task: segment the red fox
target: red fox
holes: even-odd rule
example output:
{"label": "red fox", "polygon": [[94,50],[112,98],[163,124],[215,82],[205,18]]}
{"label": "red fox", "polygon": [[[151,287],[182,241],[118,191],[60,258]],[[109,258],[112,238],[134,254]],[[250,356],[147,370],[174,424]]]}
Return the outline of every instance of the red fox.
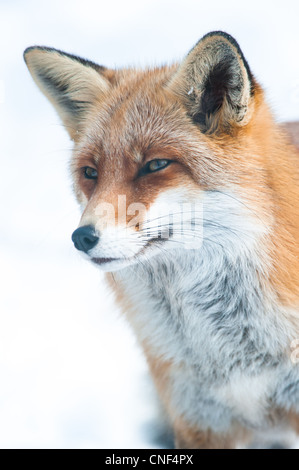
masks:
{"label": "red fox", "polygon": [[89,260],[103,270],[142,347],[158,392],[172,427],[177,448],[237,448],[251,445],[257,432],[299,431],[299,368],[296,349],[299,336],[299,176],[298,127],[293,123],[288,134],[285,127],[276,123],[265,100],[263,90],[254,77],[236,40],[226,33],[217,31],[205,35],[179,64],[141,70],[132,68],[113,70],[67,53],[46,47],[29,47],[24,54],[26,63],[37,85],[53,104],[74,143],[71,169],[76,197],[82,208],[82,218],[72,237],[75,247]]}

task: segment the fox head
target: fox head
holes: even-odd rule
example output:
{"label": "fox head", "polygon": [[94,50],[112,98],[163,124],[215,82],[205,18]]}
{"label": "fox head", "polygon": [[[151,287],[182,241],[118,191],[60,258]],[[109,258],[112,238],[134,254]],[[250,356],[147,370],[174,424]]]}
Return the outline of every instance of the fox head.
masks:
{"label": "fox head", "polygon": [[[265,145],[265,133],[271,118],[263,98],[263,93],[253,76],[238,44],[231,36],[222,32],[212,32],[203,37],[179,64],[141,70],[131,68],[112,70],[61,51],[45,47],[29,47],[24,54],[26,63],[37,85],[53,104],[74,143],[74,149],[71,165],[75,194],[82,208],[82,216],[79,226],[72,235],[75,246],[105,270],[112,271],[153,256],[172,256],[173,250],[189,248],[200,248],[204,245],[226,243],[233,251],[240,240],[243,248],[249,245],[261,226],[263,199],[263,174],[260,170],[262,151]],[[258,193],[259,207],[255,206]]]}

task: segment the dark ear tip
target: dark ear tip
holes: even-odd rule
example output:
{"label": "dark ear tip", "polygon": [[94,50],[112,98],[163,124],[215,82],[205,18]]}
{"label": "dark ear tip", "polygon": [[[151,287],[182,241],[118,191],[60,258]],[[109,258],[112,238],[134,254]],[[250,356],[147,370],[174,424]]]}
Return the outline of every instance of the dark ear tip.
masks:
{"label": "dark ear tip", "polygon": [[27,48],[26,48],[23,54],[24,59],[27,64],[27,56],[30,52],[34,51],[38,51],[48,53],[54,53],[66,58],[68,58],[76,62],[78,62],[85,66],[91,67],[92,68],[99,72],[103,72],[105,69],[105,67],[97,64],[93,62],[80,57],[73,54],[68,53],[52,47],[42,46],[31,46]]}
{"label": "dark ear tip", "polygon": [[231,42],[236,42],[236,40],[229,34],[223,31],[219,30],[217,31],[213,31],[208,33],[202,37],[202,40],[210,37],[219,36],[224,38]]}
{"label": "dark ear tip", "polygon": [[219,30],[220,31],[213,31],[203,36],[204,37],[200,40],[202,41],[211,37],[219,37],[224,39],[228,41],[231,45],[235,47],[242,58],[244,58],[243,55],[242,51],[238,43],[234,37],[227,33]]}
{"label": "dark ear tip", "polygon": [[26,48],[23,53],[23,57],[25,62],[27,63],[26,57],[29,52],[33,49],[35,48],[32,46],[27,48]]}
{"label": "dark ear tip", "polygon": [[23,57],[26,63],[27,63],[27,58],[28,54],[29,54],[33,51],[41,50],[40,51],[50,50],[51,49],[41,46],[31,46],[29,47],[28,47],[24,50]]}
{"label": "dark ear tip", "polygon": [[220,31],[213,31],[203,36],[203,37],[200,41],[200,42],[211,37],[220,37],[225,39],[226,40],[234,47],[241,58],[247,71],[249,80],[250,80],[251,86],[251,93],[255,92],[254,91],[254,78],[248,63],[244,56],[239,44],[234,37],[227,33],[219,30]]}

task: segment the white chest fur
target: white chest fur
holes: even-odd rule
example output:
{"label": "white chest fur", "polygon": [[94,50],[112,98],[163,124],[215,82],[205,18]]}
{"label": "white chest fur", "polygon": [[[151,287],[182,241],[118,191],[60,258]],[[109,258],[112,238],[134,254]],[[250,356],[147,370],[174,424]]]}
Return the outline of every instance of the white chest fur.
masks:
{"label": "white chest fur", "polygon": [[145,340],[155,354],[178,365],[178,371],[173,378],[172,402],[175,408],[192,422],[220,431],[228,428],[234,418],[255,426],[259,425],[270,401],[275,397],[278,384],[289,367],[283,354],[289,341],[287,331],[277,306],[263,293],[256,274],[256,267],[252,260],[239,257],[224,257],[221,249],[204,243],[199,251],[173,251],[171,256],[153,257],[146,266],[133,266],[117,273],[116,279],[124,283],[126,293],[135,307],[135,312],[129,317],[140,341]]}

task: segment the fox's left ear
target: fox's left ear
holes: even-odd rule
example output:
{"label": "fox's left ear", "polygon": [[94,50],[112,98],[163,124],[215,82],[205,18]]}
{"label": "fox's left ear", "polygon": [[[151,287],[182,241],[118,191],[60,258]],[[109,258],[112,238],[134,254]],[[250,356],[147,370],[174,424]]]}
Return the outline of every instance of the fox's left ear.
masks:
{"label": "fox's left ear", "polygon": [[250,119],[252,112],[255,82],[248,65],[238,44],[230,35],[220,31],[209,33],[200,40],[184,59],[168,86],[173,92],[181,98],[187,109],[189,115],[200,127],[203,133],[213,134],[231,133],[234,128],[245,125]]}
{"label": "fox's left ear", "polygon": [[77,135],[83,129],[88,117],[102,100],[105,94],[109,91],[110,83],[108,77],[112,75],[107,69],[92,62],[64,52],[51,48],[36,46],[25,49],[24,58],[30,72],[34,80],[40,89],[53,104],[64,124],[72,139],[76,140]]}

